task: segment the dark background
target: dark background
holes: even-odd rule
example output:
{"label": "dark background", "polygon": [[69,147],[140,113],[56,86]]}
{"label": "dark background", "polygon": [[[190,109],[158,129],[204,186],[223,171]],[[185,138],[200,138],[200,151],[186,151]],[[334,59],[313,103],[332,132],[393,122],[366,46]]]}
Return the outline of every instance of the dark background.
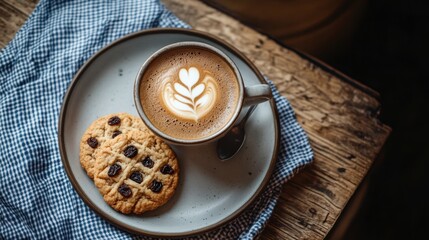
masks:
{"label": "dark background", "polygon": [[428,117],[429,113],[429,63],[428,59],[429,51],[428,45],[429,25],[429,8],[424,5],[425,1],[369,1],[365,15],[354,40],[348,54],[328,63],[355,79],[371,87],[380,93],[382,106],[381,121],[392,127],[393,130],[385,146],[383,155],[369,177],[369,189],[357,216],[347,234],[346,239],[416,239],[427,235],[429,208],[428,204],[429,188],[429,143],[428,139],[429,133]]}

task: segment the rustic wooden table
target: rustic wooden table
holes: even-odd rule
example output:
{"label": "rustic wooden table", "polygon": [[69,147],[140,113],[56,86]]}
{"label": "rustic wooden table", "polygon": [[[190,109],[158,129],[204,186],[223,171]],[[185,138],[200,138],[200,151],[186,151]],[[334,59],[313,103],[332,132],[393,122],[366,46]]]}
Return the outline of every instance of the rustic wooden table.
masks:
{"label": "rustic wooden table", "polygon": [[[164,0],[165,5],[180,18],[191,25],[195,29],[211,33],[230,43],[240,50],[267,76],[274,82],[279,90],[291,103],[296,113],[299,122],[308,134],[315,155],[314,164],[304,169],[284,186],[283,192],[274,213],[260,239],[321,239],[326,237],[378,156],[391,130],[378,119],[380,104],[377,93],[331,68],[278,44],[274,41],[217,10],[197,1]],[[0,5],[0,47],[5,47],[17,31],[24,23],[36,5],[38,0],[1,0]]]}

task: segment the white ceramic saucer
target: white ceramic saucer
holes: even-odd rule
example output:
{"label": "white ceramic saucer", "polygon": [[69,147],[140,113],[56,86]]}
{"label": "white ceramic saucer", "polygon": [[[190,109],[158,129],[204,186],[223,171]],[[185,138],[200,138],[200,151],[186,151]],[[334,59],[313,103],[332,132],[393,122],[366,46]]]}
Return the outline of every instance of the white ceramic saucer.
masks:
{"label": "white ceramic saucer", "polygon": [[260,104],[249,120],[246,127],[247,138],[244,147],[232,160],[222,162],[217,159],[214,144],[209,146],[188,148],[174,148],[179,160],[180,169],[180,180],[175,195],[167,204],[154,211],[138,216],[118,213],[106,204],[92,181],[81,167],[79,160],[79,143],[82,135],[91,122],[101,116],[117,112],[126,112],[138,116],[133,99],[133,84],[140,67],[149,56],[158,49],[169,44],[182,41],[198,41],[208,43],[224,51],[237,65],[247,85],[257,84],[265,81],[254,65],[240,53],[229,45],[214,37],[197,31],[181,29],[155,29],[131,34],[114,42],[101,50],[88,60],[75,76],[69,88],[64,100],[59,121],[59,142],[63,165],[76,191],[90,208],[115,225],[130,232],[155,236],[185,236],[198,234],[219,227],[240,214],[258,195],[267,183],[275,163],[279,138],[277,113],[273,101]]}

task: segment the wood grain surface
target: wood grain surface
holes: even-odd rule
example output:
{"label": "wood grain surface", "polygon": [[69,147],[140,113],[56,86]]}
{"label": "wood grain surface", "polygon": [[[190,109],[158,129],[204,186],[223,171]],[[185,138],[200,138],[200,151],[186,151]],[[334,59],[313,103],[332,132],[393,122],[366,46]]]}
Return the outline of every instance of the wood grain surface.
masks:
{"label": "wood grain surface", "polygon": [[[289,100],[295,111],[298,120],[308,135],[315,155],[314,164],[304,169],[285,185],[275,211],[260,239],[321,239],[325,238],[373,163],[390,133],[391,129],[379,121],[380,103],[376,92],[337,72],[283,46],[228,16],[198,1],[163,0],[164,4],[181,19],[188,23],[195,29],[207,32],[219,37],[242,51],[260,70],[266,76],[273,81],[283,96]],[[1,0],[0,5],[0,46],[5,47],[36,6],[37,0]]]}

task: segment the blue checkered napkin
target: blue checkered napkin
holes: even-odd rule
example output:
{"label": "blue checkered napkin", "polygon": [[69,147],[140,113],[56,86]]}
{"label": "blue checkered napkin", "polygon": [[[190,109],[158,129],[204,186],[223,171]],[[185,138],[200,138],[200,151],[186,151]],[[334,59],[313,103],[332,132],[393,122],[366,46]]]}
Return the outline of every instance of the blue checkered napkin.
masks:
{"label": "blue checkered napkin", "polygon": [[[42,0],[30,18],[7,47],[0,53],[0,131],[1,135],[0,148],[0,239],[130,239],[134,236],[117,228],[105,221],[87,207],[74,190],[62,166],[57,141],[57,124],[63,97],[74,74],[85,61],[98,50],[107,44],[131,32],[156,27],[188,27],[164,8],[157,0],[147,1],[76,1]],[[295,120],[293,111],[289,104],[272,86],[280,116],[281,128],[281,138],[280,153],[272,179],[260,198],[243,214],[227,225],[217,230],[193,238],[200,239],[254,238],[262,230],[272,212],[281,191],[281,185],[302,167],[311,162],[312,152],[305,134]]]}

